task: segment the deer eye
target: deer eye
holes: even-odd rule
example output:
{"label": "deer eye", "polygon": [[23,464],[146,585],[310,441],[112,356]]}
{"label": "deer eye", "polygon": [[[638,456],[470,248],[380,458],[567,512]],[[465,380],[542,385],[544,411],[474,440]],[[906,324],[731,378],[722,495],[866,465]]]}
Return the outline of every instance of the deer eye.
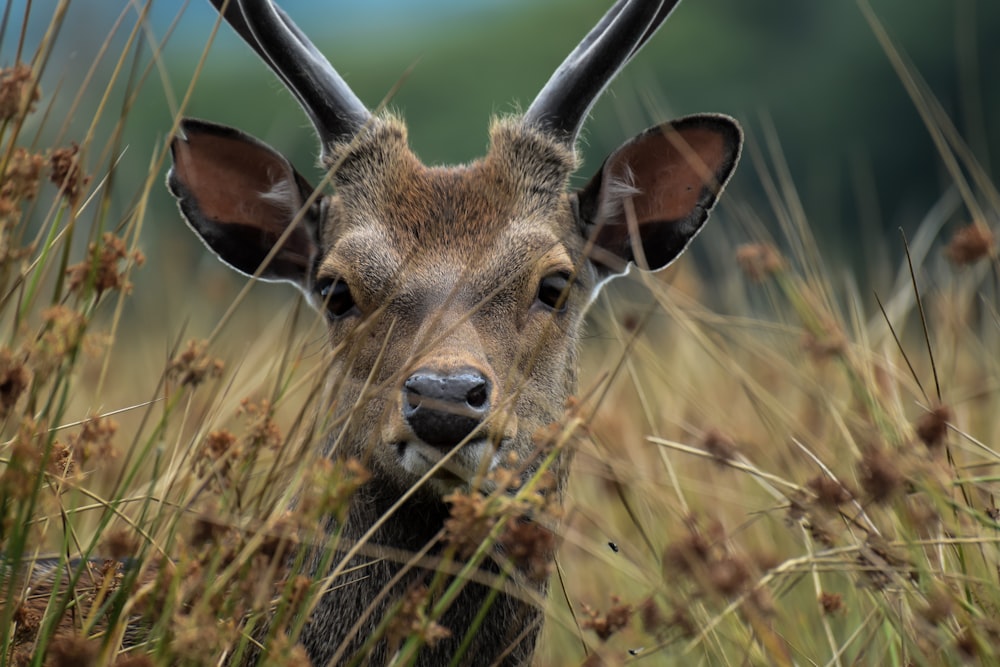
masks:
{"label": "deer eye", "polygon": [[536,299],[545,306],[557,312],[561,312],[565,310],[568,296],[568,290],[570,283],[570,275],[565,272],[557,272],[545,276],[540,282]]}
{"label": "deer eye", "polygon": [[315,287],[317,294],[324,305],[328,315],[332,319],[340,319],[353,313],[357,310],[355,301],[350,289],[346,282],[339,278],[325,277],[319,279]]}

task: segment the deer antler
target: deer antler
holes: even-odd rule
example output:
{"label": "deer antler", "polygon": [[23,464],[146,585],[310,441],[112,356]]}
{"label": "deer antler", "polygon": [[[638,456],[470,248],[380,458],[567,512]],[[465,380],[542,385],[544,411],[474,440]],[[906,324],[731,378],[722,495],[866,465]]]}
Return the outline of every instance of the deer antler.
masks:
{"label": "deer antler", "polygon": [[524,124],[537,126],[556,135],[570,143],[574,142],[581,126],[589,111],[606,86],[654,33],[680,0],[618,0],[556,70],[530,106],[523,118]]}
{"label": "deer antler", "polygon": [[210,0],[223,17],[269,66],[295,96],[310,118],[325,148],[330,143],[350,139],[370,119],[370,112],[330,63],[288,17],[284,12],[269,0]]}

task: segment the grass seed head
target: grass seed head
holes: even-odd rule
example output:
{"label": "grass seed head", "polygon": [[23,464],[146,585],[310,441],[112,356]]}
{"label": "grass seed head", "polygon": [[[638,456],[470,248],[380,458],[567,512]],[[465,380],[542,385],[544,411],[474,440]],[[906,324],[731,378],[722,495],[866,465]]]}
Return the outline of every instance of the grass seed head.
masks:
{"label": "grass seed head", "polygon": [[845,609],[843,598],[839,593],[831,593],[824,591],[821,592],[818,600],[824,614],[830,616],[837,614]]}
{"label": "grass seed head", "polygon": [[234,463],[242,458],[243,450],[236,435],[226,429],[219,429],[210,432],[201,444],[194,458],[194,468],[197,474],[202,477],[212,476],[212,483],[217,489],[222,490],[228,487],[231,482],[235,468]]}
{"label": "grass seed head", "polygon": [[746,588],[751,578],[751,571],[749,565],[743,559],[732,556],[726,556],[708,563],[708,582],[714,591],[727,598],[733,597],[743,592]]}
{"label": "grass seed head", "polygon": [[130,654],[118,657],[113,664],[113,667],[155,667],[155,664],[152,659],[148,655],[129,653]]}
{"label": "grass seed head", "polygon": [[335,517],[340,523],[345,520],[351,500],[355,494],[371,477],[371,473],[355,457],[346,460],[322,458],[313,463],[307,470],[299,501],[295,509],[296,516],[307,526],[314,526],[330,517]]}
{"label": "grass seed head", "polygon": [[847,340],[839,324],[831,318],[825,317],[818,330],[807,332],[802,336],[801,343],[802,347],[816,363],[821,363],[830,359],[842,357],[847,351]]}
{"label": "grass seed head", "polygon": [[97,667],[97,662],[100,646],[98,642],[75,636],[62,636],[52,641],[48,648],[45,665],[49,667]]}
{"label": "grass seed head", "polygon": [[397,647],[408,637],[412,635],[420,636],[428,646],[433,646],[440,640],[451,636],[451,631],[428,617],[426,611],[430,601],[430,593],[428,587],[421,585],[417,585],[410,588],[403,597],[397,612],[393,614],[386,632],[387,640],[390,647]]}
{"label": "grass seed head", "polygon": [[869,499],[876,503],[885,503],[892,499],[902,487],[904,479],[899,467],[899,462],[882,448],[874,445],[865,448],[862,453],[862,458],[858,466],[858,471],[861,487]]}
{"label": "grass seed head", "polygon": [[921,441],[930,449],[936,449],[944,442],[948,429],[948,424],[953,418],[953,413],[949,407],[943,404],[935,407],[921,416],[916,425],[916,432]]}
{"label": "grass seed head", "polygon": [[[16,499],[24,499],[29,497],[33,491],[37,475],[40,474],[42,446],[45,436],[46,427],[27,416],[22,421],[8,451],[8,462],[0,476],[0,496]],[[4,525],[4,535],[9,534]]]}
{"label": "grass seed head", "polygon": [[45,309],[42,313],[43,327],[42,332],[37,338],[26,345],[28,366],[37,384],[42,384],[65,363],[70,362],[84,341],[87,324],[87,319],[83,314],[65,305],[57,305]]}
{"label": "grass seed head", "polygon": [[73,460],[84,464],[93,459],[107,460],[116,457],[116,450],[112,441],[118,429],[118,424],[111,417],[103,417],[95,415],[83,422],[80,432],[72,436],[68,440],[67,446],[73,453]]}
{"label": "grass seed head", "polygon": [[87,258],[83,261],[68,267],[66,271],[68,278],[67,286],[70,292],[81,294],[92,286],[98,296],[110,291],[121,291],[127,294],[131,292],[132,285],[127,278],[127,268],[121,267],[121,262],[130,260],[135,266],[141,266],[146,259],[140,251],[128,251],[125,240],[109,231],[103,235],[101,243],[91,243],[88,247]]}
{"label": "grass seed head", "polygon": [[6,347],[1,347],[0,352],[0,418],[6,418],[15,407],[18,401],[29,385],[31,377],[22,355],[16,354]]}
{"label": "grass seed head", "polygon": [[137,556],[139,549],[139,545],[132,531],[124,529],[116,529],[108,532],[101,540],[102,547],[100,552],[105,554],[110,558],[116,561],[122,561],[128,558]]}
{"label": "grass seed head", "polygon": [[57,149],[52,153],[49,159],[50,173],[50,179],[59,189],[69,205],[75,208],[84,190],[92,179],[83,172],[80,163],[79,146],[74,142],[68,147]]}
{"label": "grass seed head", "polygon": [[470,557],[488,537],[498,518],[489,511],[486,499],[475,490],[469,492],[458,490],[444,497],[450,506],[450,517],[444,521],[445,540],[456,548],[459,557],[465,559]]}
{"label": "grass seed head", "polygon": [[785,261],[775,247],[766,243],[756,243],[740,245],[736,251],[736,262],[740,269],[752,282],[759,283],[770,277],[783,271],[786,267]]}
{"label": "grass seed head", "polygon": [[718,556],[721,549],[720,543],[724,538],[724,534],[721,524],[716,521],[712,521],[706,530],[702,530],[692,517],[687,520],[688,528],[688,534],[684,539],[676,541],[667,547],[663,555],[663,565],[665,569],[683,573],[688,573],[703,566]]}
{"label": "grass seed head", "polygon": [[546,580],[551,572],[556,546],[556,540],[552,531],[538,522],[526,520],[512,520],[507,523],[498,541],[507,555],[522,572],[532,581],[541,582]]}
{"label": "grass seed head", "polygon": [[589,617],[582,620],[581,626],[585,629],[593,630],[601,641],[606,641],[616,633],[628,626],[634,613],[632,605],[625,604],[616,596],[611,596],[612,605],[604,615],[584,603],[582,613]]}
{"label": "grass seed head", "polygon": [[703,448],[715,458],[717,462],[721,464],[733,460],[737,451],[735,441],[729,436],[718,429],[712,428],[705,433],[702,443]]}
{"label": "grass seed head", "polygon": [[207,354],[207,341],[190,340],[184,349],[171,360],[167,366],[167,377],[185,386],[196,387],[209,378],[217,378],[221,376],[224,369],[224,362]]}
{"label": "grass seed head", "polygon": [[993,256],[995,252],[995,238],[989,227],[984,224],[971,223],[957,230],[952,236],[944,251],[947,258],[956,266],[965,266],[973,264],[982,259]]}
{"label": "grass seed head", "polygon": [[935,585],[927,595],[926,602],[920,609],[920,614],[926,621],[932,625],[937,626],[948,620],[954,612],[955,607],[951,592],[943,586],[939,585]]}
{"label": "grass seed head", "polygon": [[32,153],[18,146],[12,153],[2,180],[0,180],[0,261],[7,262],[21,259],[32,252],[33,247],[16,248],[12,232],[20,221],[21,206],[24,201],[33,200],[37,195],[45,162],[43,155]]}
{"label": "grass seed head", "polygon": [[274,408],[269,400],[265,398],[255,402],[248,398],[243,398],[237,415],[245,415],[249,422],[244,434],[243,439],[248,451],[255,451],[261,448],[275,450],[279,449],[283,442],[283,439],[280,428],[274,418]]}
{"label": "grass seed head", "polygon": [[18,64],[13,66],[0,70],[0,123],[5,123],[16,118],[23,111],[29,113],[33,111],[41,95],[40,88],[35,85],[31,67],[25,64]]}
{"label": "grass seed head", "polygon": [[639,606],[638,611],[640,620],[644,631],[651,635],[657,635],[663,630],[666,623],[666,620],[659,605],[653,596],[649,596]]}
{"label": "grass seed head", "polygon": [[839,481],[830,477],[825,474],[821,474],[808,481],[806,486],[815,494],[818,504],[823,507],[829,509],[834,509],[850,501],[855,495]]}
{"label": "grass seed head", "polygon": [[312,667],[313,663],[309,659],[303,646],[291,640],[285,632],[278,632],[269,639],[267,646],[267,659],[266,664],[280,665],[284,667]]}
{"label": "grass seed head", "polygon": [[12,621],[16,626],[16,630],[12,638],[15,646],[22,646],[34,641],[40,628],[42,617],[38,609],[34,606],[25,602],[20,602],[13,612]]}

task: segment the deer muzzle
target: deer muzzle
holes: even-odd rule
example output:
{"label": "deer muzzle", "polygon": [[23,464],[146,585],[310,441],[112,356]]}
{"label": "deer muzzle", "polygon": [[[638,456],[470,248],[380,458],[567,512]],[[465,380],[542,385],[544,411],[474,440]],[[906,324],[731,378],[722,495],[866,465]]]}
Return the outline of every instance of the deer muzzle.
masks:
{"label": "deer muzzle", "polygon": [[447,452],[471,435],[482,423],[489,412],[491,388],[489,380],[479,371],[471,368],[464,368],[454,372],[443,373],[430,369],[421,369],[412,374],[404,383],[402,405],[403,417],[417,438],[427,444]]}

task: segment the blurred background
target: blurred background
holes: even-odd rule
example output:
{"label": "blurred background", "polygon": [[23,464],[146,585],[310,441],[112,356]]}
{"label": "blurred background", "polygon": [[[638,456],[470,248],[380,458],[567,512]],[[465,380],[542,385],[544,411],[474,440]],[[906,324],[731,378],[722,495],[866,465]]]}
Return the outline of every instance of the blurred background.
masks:
{"label": "blurred background", "polygon": [[[897,228],[913,233],[930,210],[952,226],[969,222],[929,134],[857,2],[778,0],[687,0],[596,107],[584,134],[581,182],[624,140],[647,126],[672,116],[705,111],[731,113],[746,126],[750,147],[715,220],[695,256],[709,283],[720,254],[710,252],[773,231],[777,215],[760,176],[783,162],[824,256],[851,264],[861,284],[884,281],[903,250]],[[184,114],[238,126],[285,152],[306,176],[317,182],[315,138],[304,115],[276,80],[225,25],[211,43],[216,16],[207,1],[182,2],[71,2],[42,79],[44,112],[30,118],[41,146],[80,140],[91,130],[106,152],[90,151],[83,161],[97,179],[109,174],[115,185],[108,203],[122,220],[131,209],[154,156],[163,151],[175,111],[194,82]],[[282,4],[327,55],[364,101],[375,107],[400,83],[389,104],[407,117],[413,149],[429,164],[472,160],[485,151],[489,118],[526,107],[556,66],[610,5],[610,0],[421,0],[312,1],[286,0]],[[1000,45],[1000,3],[990,0],[871,0],[871,6],[905,59],[928,86],[988,174],[1000,145]],[[228,303],[241,280],[218,265],[185,230],[164,187],[154,186],[141,239],[150,264],[136,276],[137,284],[192,282],[213,307]],[[29,55],[43,40],[53,15],[64,3],[16,0],[5,7],[0,64],[12,65],[20,48]],[[155,301],[156,313],[175,308],[182,319],[188,291]],[[288,299],[287,290],[261,287],[265,298]],[[140,11],[149,15],[129,46]],[[104,86],[120,70],[106,99]]]}

